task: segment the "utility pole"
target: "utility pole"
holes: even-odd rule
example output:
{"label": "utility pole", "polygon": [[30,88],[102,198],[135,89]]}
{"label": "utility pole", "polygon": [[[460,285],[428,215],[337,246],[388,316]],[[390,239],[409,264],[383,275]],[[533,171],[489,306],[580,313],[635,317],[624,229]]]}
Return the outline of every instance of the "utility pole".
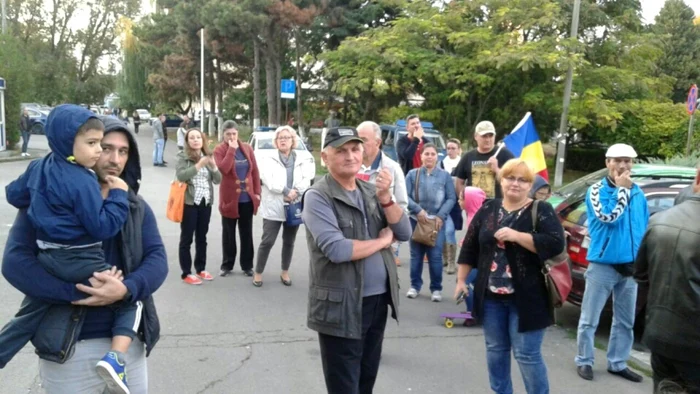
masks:
{"label": "utility pole", "polygon": [[204,27],[200,31],[200,103],[201,107],[200,112],[200,128],[202,132],[206,133],[205,122],[205,117],[204,90],[205,73],[204,62]]}
{"label": "utility pole", "polygon": [[6,0],[0,0],[1,5],[2,19],[2,33],[3,35],[7,33],[6,14]]}
{"label": "utility pole", "polygon": [[[565,161],[566,149],[566,143],[568,127],[568,114],[572,87],[573,73],[573,65],[570,65],[567,72],[563,101],[563,105],[558,140],[557,154],[555,168],[555,177],[554,186],[557,187],[561,186],[563,182],[563,173]],[[570,36],[577,40],[580,8],[580,0],[575,0],[573,10],[571,32]]]}

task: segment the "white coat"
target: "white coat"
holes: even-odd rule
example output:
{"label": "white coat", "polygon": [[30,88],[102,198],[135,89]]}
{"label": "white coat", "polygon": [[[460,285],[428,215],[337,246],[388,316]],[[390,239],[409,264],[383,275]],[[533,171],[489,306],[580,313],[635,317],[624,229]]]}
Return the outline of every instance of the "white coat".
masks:
{"label": "white coat", "polygon": [[[263,158],[258,164],[262,188],[261,203],[259,212],[264,219],[282,222],[286,220],[285,204],[283,191],[287,184],[287,172],[285,167],[278,155],[272,155]],[[311,158],[300,158],[298,154],[295,159],[293,173],[293,189],[297,189],[299,201],[303,194],[310,186],[315,169],[315,165]]]}

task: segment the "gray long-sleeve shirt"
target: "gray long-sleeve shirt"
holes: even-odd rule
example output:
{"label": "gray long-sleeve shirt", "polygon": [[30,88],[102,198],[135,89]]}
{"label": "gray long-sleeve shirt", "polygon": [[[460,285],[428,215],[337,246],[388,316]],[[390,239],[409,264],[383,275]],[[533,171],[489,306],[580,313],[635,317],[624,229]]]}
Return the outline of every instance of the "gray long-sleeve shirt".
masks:
{"label": "gray long-sleeve shirt", "polygon": [[[318,191],[311,189],[306,194],[304,198],[304,209],[302,213],[302,217],[305,225],[312,235],[322,252],[334,263],[345,263],[351,261],[353,248],[353,240],[345,237],[340,229],[336,215],[330,202]],[[381,254],[377,252],[366,258],[364,265],[364,276],[363,297],[386,293],[387,289],[387,274]],[[408,216],[404,213],[400,221],[389,225],[396,239],[400,241],[409,241],[412,231]],[[362,211],[367,224],[365,206],[360,190],[347,191],[350,198]]]}
{"label": "gray long-sleeve shirt", "polygon": [[164,129],[162,123],[159,119],[155,119],[152,124],[153,132],[153,141],[159,140],[160,139],[164,139]]}

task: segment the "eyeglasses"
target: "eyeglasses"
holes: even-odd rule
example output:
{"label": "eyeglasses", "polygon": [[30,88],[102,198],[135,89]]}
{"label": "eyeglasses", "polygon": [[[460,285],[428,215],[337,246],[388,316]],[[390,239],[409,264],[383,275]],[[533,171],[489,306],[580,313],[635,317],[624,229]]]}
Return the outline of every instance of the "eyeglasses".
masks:
{"label": "eyeglasses", "polygon": [[517,182],[519,184],[527,184],[532,182],[522,178],[517,178],[513,176],[509,176],[503,178],[505,181],[509,183],[513,183]]}
{"label": "eyeglasses", "polygon": [[277,140],[290,140],[293,138],[289,136],[280,136],[282,137],[278,137]]}
{"label": "eyeglasses", "polygon": [[535,194],[536,197],[540,197],[545,198],[549,197],[551,194],[550,192],[545,190],[546,191],[537,191]]}

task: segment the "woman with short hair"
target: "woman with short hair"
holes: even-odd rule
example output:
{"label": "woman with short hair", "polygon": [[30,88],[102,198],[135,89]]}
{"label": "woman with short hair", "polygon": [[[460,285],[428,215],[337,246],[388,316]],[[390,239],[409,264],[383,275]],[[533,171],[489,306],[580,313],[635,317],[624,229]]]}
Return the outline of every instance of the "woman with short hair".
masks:
{"label": "woman with short hair", "polygon": [[292,282],[288,272],[291,262],[297,232],[300,224],[287,223],[287,210],[300,200],[305,190],[310,187],[311,179],[310,174],[314,173],[314,164],[311,158],[301,158],[297,156],[295,150],[298,144],[297,132],[291,126],[283,126],[276,129],[273,139],[273,146],[278,150],[277,155],[268,156],[260,161],[260,176],[262,187],[262,192],[260,212],[263,218],[263,232],[262,239],[257,252],[257,262],[254,273],[253,286],[262,287],[262,277],[271,249],[274,245],[281,227],[282,229],[281,273],[280,280],[286,286],[291,286]]}
{"label": "woman with short hair", "polygon": [[543,261],[556,256],[564,250],[565,245],[563,229],[551,205],[543,201],[538,203],[536,225],[533,229],[533,200],[528,197],[535,175],[526,162],[520,159],[511,159],[500,169],[499,178],[504,198],[486,201],[472,220],[458,259],[459,268],[455,299],[462,293],[468,294],[466,279],[472,268],[478,268],[474,297],[474,316],[482,320],[487,352],[487,362],[491,387],[495,393],[513,393],[510,370],[511,362],[511,348],[520,368],[527,394],[549,393],[547,370],[541,352],[545,329],[553,323],[553,314],[550,306],[544,277],[542,273]]}

